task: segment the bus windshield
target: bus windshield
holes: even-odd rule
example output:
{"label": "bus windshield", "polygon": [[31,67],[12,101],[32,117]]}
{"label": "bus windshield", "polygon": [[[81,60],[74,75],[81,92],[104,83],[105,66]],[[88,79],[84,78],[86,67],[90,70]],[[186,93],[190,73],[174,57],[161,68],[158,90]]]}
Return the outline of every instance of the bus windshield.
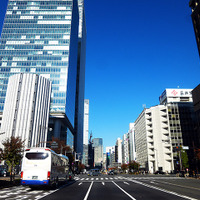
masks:
{"label": "bus windshield", "polygon": [[48,153],[38,152],[34,153],[26,153],[25,157],[30,160],[43,160],[47,158],[48,157]]}

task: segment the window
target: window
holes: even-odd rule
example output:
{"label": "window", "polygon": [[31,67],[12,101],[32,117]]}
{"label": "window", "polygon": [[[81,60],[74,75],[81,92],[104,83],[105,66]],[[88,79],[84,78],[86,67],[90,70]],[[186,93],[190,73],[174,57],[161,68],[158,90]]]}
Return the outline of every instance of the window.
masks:
{"label": "window", "polygon": [[43,160],[47,158],[49,156],[48,153],[44,153],[40,152],[42,153],[38,152],[40,153],[36,152],[38,153],[26,153],[26,156],[25,157],[30,160]]}

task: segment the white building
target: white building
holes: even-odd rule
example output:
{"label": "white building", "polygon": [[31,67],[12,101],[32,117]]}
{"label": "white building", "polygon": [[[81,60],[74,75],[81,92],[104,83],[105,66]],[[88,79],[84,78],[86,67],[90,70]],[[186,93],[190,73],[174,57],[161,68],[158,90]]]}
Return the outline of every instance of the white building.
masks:
{"label": "white building", "polygon": [[130,161],[135,161],[136,159],[135,143],[135,125],[134,123],[130,123],[129,126],[129,133],[128,131],[129,135],[129,157]]}
{"label": "white building", "polygon": [[140,168],[149,171],[152,173],[158,170],[161,170],[165,172],[170,172],[174,170],[173,157],[172,147],[171,142],[171,137],[169,127],[169,123],[167,110],[166,106],[162,105],[157,105],[159,106],[152,107],[148,109],[144,109],[135,122],[135,138],[137,157],[137,162],[141,165]]}
{"label": "white building", "polygon": [[129,143],[129,133],[127,133],[123,135],[122,142],[122,163],[124,164],[128,164],[130,162],[129,155],[129,150],[130,152],[129,148],[130,144]]}
{"label": "white building", "polygon": [[118,164],[122,164],[122,141],[119,137],[116,142],[117,152],[116,151],[117,157],[117,162]]}
{"label": "white building", "polygon": [[42,147],[46,146],[48,127],[50,102],[51,86],[50,81],[43,77],[35,74],[24,74],[20,73],[12,76],[9,79],[3,115],[1,127],[1,133],[5,132],[6,133],[1,135],[1,141],[12,136],[19,137],[25,142],[25,147],[35,147],[37,146]]}
{"label": "white building", "polygon": [[84,102],[84,115],[83,130],[83,148],[82,163],[87,166],[88,164],[88,143],[89,137],[88,139],[89,129],[89,99],[85,99]]}
{"label": "white building", "polygon": [[84,145],[88,145],[88,141],[89,127],[89,99],[85,99],[84,102],[84,126],[83,131],[84,129],[83,136],[83,143]]}

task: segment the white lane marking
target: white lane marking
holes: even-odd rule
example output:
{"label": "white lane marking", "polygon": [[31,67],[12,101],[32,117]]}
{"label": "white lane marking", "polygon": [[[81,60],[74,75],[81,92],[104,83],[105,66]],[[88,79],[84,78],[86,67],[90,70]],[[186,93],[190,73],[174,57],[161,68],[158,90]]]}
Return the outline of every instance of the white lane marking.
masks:
{"label": "white lane marking", "polygon": [[102,185],[105,185],[104,181],[103,183],[102,181]]}
{"label": "white lane marking", "polygon": [[131,199],[136,200],[136,199],[129,194],[119,186],[113,181],[112,181],[119,189],[123,191],[126,195],[130,197]]}
{"label": "white lane marking", "polygon": [[170,185],[174,185],[180,187],[187,188],[191,189],[200,190],[199,188],[192,187],[179,185],[177,184],[170,183],[161,181],[159,182],[162,183]]}
{"label": "white lane marking", "polygon": [[89,178],[86,178],[86,180],[89,180]]}
{"label": "white lane marking", "polygon": [[82,185],[82,182],[78,184],[78,185]]}
{"label": "white lane marking", "polygon": [[99,178],[96,178],[96,180],[99,180]]}
{"label": "white lane marking", "polygon": [[88,197],[93,184],[93,181],[92,181],[88,190],[84,199],[85,200],[87,200]]}
{"label": "white lane marking", "polygon": [[140,182],[135,180],[130,180],[132,179],[128,180],[133,182],[147,187],[158,190],[163,192],[177,196],[187,199],[192,200],[198,200],[194,198],[193,198],[183,195],[179,194],[175,192],[170,191],[157,187],[149,185],[145,183]]}
{"label": "white lane marking", "polygon": [[60,189],[62,188],[58,188],[58,189],[52,191],[47,194],[45,194],[34,197],[38,200],[45,197],[46,196],[50,195],[50,194],[54,193]]}
{"label": "white lane marking", "polygon": [[125,182],[123,183],[129,185],[131,185],[129,183]]}
{"label": "white lane marking", "polygon": [[91,178],[91,180],[94,180],[94,178]]}
{"label": "white lane marking", "polygon": [[154,184],[158,184],[154,182],[155,181],[150,181],[150,183]]}
{"label": "white lane marking", "polygon": [[100,179],[103,180],[103,178]]}
{"label": "white lane marking", "polygon": [[83,178],[79,180],[84,180],[84,178]]}

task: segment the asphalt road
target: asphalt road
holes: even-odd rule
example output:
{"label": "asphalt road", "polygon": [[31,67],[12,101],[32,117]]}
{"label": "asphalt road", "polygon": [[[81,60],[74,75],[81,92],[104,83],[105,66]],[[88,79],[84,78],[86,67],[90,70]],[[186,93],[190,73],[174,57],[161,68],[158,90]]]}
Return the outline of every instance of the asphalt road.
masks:
{"label": "asphalt road", "polygon": [[5,188],[0,190],[0,200],[3,199],[9,200],[24,199],[37,200],[35,199],[48,200],[114,200],[112,199],[119,200],[137,199],[152,200],[172,200],[187,199],[191,200],[200,199],[200,180],[184,178],[180,178],[172,176],[159,176],[151,175],[153,176],[143,175],[144,176],[123,175],[105,175],[97,176],[93,177],[85,175],[80,175],[76,176],[74,181],[69,182],[55,190],[51,190],[39,188],[37,190],[33,190],[27,187],[18,186],[10,188]]}

